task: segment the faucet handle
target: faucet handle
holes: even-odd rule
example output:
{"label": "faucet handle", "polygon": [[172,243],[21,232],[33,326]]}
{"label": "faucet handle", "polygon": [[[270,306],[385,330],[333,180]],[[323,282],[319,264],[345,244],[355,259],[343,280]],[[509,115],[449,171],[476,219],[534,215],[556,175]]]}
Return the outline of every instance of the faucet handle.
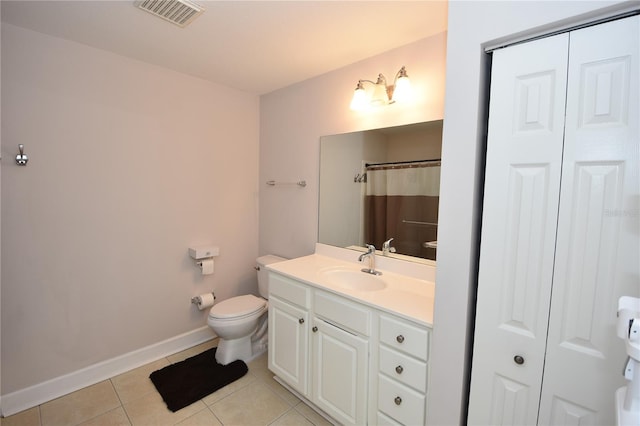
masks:
{"label": "faucet handle", "polygon": [[374,245],[370,244],[366,244],[366,248],[368,249],[368,253],[375,253],[376,249]]}
{"label": "faucet handle", "polygon": [[396,251],[395,247],[392,247],[391,245],[391,241],[395,238],[391,238],[386,241],[383,244],[382,251],[383,249],[383,255],[387,255],[389,253],[395,253]]}

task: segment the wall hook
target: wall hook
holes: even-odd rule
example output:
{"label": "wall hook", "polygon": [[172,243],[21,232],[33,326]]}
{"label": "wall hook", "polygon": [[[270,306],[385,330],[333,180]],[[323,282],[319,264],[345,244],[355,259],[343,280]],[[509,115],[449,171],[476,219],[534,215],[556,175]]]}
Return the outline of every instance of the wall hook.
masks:
{"label": "wall hook", "polygon": [[23,143],[18,145],[19,149],[19,153],[16,157],[16,163],[20,166],[26,166],[27,162],[28,162],[28,158],[26,154],[24,154],[24,147]]}

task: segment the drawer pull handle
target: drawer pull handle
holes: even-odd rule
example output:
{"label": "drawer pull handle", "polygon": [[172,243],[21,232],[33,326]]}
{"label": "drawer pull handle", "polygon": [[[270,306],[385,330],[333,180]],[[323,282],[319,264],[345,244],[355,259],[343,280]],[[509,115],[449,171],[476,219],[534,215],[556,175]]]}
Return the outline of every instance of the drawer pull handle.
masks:
{"label": "drawer pull handle", "polygon": [[312,330],[314,333],[318,331],[317,325],[316,327],[315,325],[312,329]]}
{"label": "drawer pull handle", "polygon": [[397,342],[399,343],[403,343],[405,339],[403,335],[398,335],[396,338]]}
{"label": "drawer pull handle", "polygon": [[305,322],[304,318],[299,318],[298,322],[301,324],[303,324]]}
{"label": "drawer pull handle", "polygon": [[519,355],[515,355],[517,356],[514,356],[514,362],[519,365],[525,364],[524,363],[525,361],[523,357]]}
{"label": "drawer pull handle", "polygon": [[396,396],[394,400],[394,401],[396,405],[400,405],[402,402],[402,401],[401,397],[397,396]]}
{"label": "drawer pull handle", "polygon": [[397,374],[401,374],[403,371],[403,367],[400,365],[398,365],[395,369],[395,370]]}

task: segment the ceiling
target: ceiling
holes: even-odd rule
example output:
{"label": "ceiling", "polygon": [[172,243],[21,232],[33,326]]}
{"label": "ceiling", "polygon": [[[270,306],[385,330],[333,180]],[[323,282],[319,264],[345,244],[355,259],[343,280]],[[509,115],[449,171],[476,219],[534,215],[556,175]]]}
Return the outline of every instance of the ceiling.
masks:
{"label": "ceiling", "polygon": [[194,0],[207,10],[186,27],[181,28],[137,8],[133,0],[91,1],[1,1],[2,21],[39,32],[74,41],[191,75],[247,92],[262,94],[314,77],[409,43],[446,31],[447,21],[447,1],[212,1]]}

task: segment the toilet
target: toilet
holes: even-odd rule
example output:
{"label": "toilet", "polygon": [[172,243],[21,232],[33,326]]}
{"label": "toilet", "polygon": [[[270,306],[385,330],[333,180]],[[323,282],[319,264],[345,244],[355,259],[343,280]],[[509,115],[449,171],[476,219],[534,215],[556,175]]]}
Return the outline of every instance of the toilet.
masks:
{"label": "toilet", "polygon": [[218,345],[215,356],[218,363],[224,365],[239,359],[247,362],[264,353],[267,349],[267,323],[268,273],[265,266],[274,263],[287,260],[273,255],[258,256],[256,268],[258,277],[258,284],[259,294],[263,297],[257,297],[250,294],[233,297],[216,304],[209,311],[208,324],[219,338]]}

